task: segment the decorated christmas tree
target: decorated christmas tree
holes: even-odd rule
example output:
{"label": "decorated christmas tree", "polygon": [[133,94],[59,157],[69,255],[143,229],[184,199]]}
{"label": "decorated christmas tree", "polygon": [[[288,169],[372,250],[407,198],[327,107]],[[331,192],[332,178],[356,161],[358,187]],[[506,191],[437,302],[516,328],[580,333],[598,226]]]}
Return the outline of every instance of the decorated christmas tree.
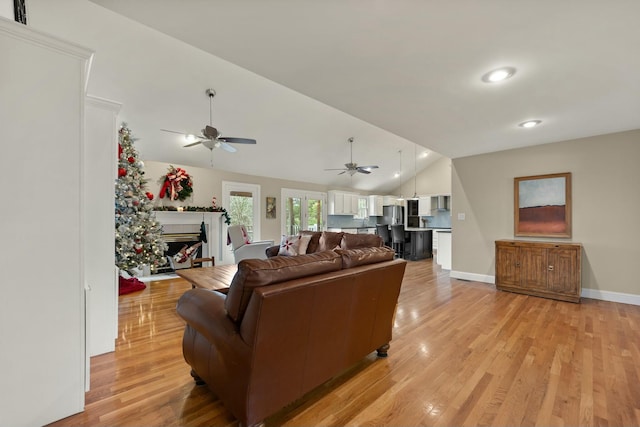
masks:
{"label": "decorated christmas tree", "polygon": [[118,175],[115,188],[115,219],[116,265],[122,270],[130,272],[135,268],[141,268],[146,264],[153,273],[156,268],[167,263],[164,256],[167,246],[162,237],[160,224],[156,221],[151,202],[154,197],[152,193],[145,191],[146,182],[144,178],[143,163],[137,158],[138,154],[133,145],[134,140],[124,122],[119,132],[118,160]]}

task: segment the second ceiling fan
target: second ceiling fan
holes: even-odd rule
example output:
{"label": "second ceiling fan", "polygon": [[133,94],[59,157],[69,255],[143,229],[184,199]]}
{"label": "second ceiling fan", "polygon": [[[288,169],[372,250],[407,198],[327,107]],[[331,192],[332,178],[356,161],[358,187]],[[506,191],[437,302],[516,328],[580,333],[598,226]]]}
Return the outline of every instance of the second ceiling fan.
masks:
{"label": "second ceiling fan", "polygon": [[358,164],[353,162],[353,154],[352,156],[354,137],[349,137],[348,141],[350,145],[350,162],[345,164],[345,168],[326,169],[324,170],[329,171],[338,170],[343,171],[338,174],[339,175],[347,173],[352,176],[356,173],[370,174],[372,169],[376,169],[379,167],[376,165],[362,166],[358,166]]}
{"label": "second ceiling fan", "polygon": [[184,135],[186,139],[194,138],[195,141],[185,145],[184,147],[190,147],[201,144],[211,150],[215,148],[221,148],[229,152],[237,152],[236,148],[230,145],[230,143],[238,144],[256,144],[256,140],[254,139],[231,137],[223,137],[217,129],[213,127],[212,104],[213,97],[217,94],[214,89],[207,89],[206,92],[210,101],[210,124],[205,126],[200,135],[191,134],[167,129],[161,129],[162,131]]}

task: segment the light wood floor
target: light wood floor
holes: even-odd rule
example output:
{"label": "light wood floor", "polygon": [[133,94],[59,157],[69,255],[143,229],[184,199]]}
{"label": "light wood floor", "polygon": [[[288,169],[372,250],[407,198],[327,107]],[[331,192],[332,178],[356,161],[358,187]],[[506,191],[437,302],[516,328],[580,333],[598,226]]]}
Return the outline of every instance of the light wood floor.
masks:
{"label": "light wood floor", "polygon": [[[640,307],[585,299],[580,305],[496,291],[492,285],[450,279],[448,274],[428,260],[408,263],[395,321],[394,337],[387,359],[366,358],[357,366],[266,420],[267,426],[504,426],[640,426]],[[238,424],[206,387],[195,386],[181,353],[182,322],[175,312],[176,301],[190,286],[181,279],[151,282],[145,291],[120,297],[120,329],[116,352],[93,358],[91,366],[91,391],[86,394],[86,411],[53,424],[59,426],[233,426]]]}

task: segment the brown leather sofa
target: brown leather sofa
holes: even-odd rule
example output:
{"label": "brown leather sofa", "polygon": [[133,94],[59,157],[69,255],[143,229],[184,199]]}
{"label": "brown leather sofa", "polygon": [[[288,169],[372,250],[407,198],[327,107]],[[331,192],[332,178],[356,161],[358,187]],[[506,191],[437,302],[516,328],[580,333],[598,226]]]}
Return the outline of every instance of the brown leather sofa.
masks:
{"label": "brown leather sofa", "polygon": [[392,335],[393,320],[406,264],[403,259],[394,260],[394,252],[388,246],[363,249],[324,251],[311,254],[287,257],[279,256],[264,260],[253,259],[241,261],[227,293],[198,289],[187,291],[178,301],[177,312],[186,322],[183,344],[183,354],[197,382],[205,382],[243,426],[260,424],[267,417],[348,368],[376,349],[379,357],[386,357]]}
{"label": "brown leather sofa", "polygon": [[[335,248],[346,249],[355,249],[369,247],[380,247],[384,246],[384,242],[382,238],[375,234],[360,234],[340,232],[321,231],[317,232],[304,230],[306,231],[300,231],[299,235],[310,235],[311,239],[306,250],[306,254],[335,249]],[[267,247],[266,252],[267,257],[277,256],[280,248],[279,245]]]}

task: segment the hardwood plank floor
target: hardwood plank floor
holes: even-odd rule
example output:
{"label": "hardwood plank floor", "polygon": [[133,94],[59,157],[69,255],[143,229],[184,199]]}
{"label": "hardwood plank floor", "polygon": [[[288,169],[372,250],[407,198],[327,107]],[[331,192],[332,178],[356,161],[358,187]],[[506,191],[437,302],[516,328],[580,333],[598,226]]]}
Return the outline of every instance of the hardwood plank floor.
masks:
{"label": "hardwood plank floor", "polygon": [[[588,299],[576,304],[496,291],[493,285],[449,279],[449,274],[429,260],[408,263],[396,315],[393,339],[388,359],[376,359],[373,354],[349,370],[266,420],[266,426],[640,426],[640,307]],[[120,297],[119,336],[114,353],[94,357],[91,362],[91,391],[86,394],[86,411],[52,424],[56,426],[233,426],[238,424],[208,389],[194,384],[181,354],[183,323],[175,311],[176,300],[191,286],[181,279],[151,282],[145,291]]]}

